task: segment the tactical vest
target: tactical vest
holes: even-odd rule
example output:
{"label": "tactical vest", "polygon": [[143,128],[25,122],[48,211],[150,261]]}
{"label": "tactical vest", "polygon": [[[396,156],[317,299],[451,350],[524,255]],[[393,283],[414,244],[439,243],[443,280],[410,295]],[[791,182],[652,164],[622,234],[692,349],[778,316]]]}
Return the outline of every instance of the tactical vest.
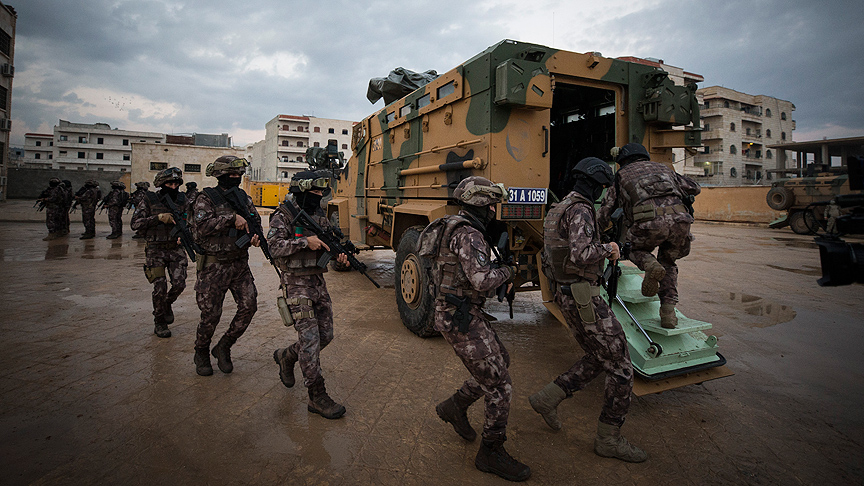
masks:
{"label": "tactical vest", "polygon": [[671,196],[683,201],[683,197],[674,174],[671,170],[659,163],[647,161],[639,161],[632,164],[657,164],[661,167],[646,174],[630,178],[619,177],[620,187],[628,198],[632,209],[632,220],[633,224],[654,219],[657,215],[686,212],[686,208],[682,203],[667,207],[656,207],[648,202],[651,199]]}
{"label": "tactical vest", "polygon": [[[328,270],[318,266],[316,261],[326,252],[322,247],[317,250],[312,250],[307,247],[289,256],[275,258],[275,265],[286,274],[296,276],[304,276],[322,274]],[[294,238],[313,236],[315,233],[307,229],[299,227],[289,226],[292,219],[290,212],[284,206],[284,204],[294,204],[296,207],[296,203],[289,201],[280,205],[275,212],[282,216],[289,231],[291,231]],[[322,216],[316,214],[311,216],[325,231],[330,223]]]}
{"label": "tactical vest", "polygon": [[575,204],[584,204],[590,206],[594,218],[590,223],[594,228],[595,239],[599,237],[600,232],[592,202],[580,194],[572,191],[559,203],[553,206],[549,212],[544,222],[544,247],[541,256],[543,273],[549,278],[557,283],[566,285],[585,280],[596,281],[603,273],[603,261],[584,267],[577,266],[570,259],[569,233],[565,227],[562,236],[561,222],[567,210]]}
{"label": "tactical vest", "polygon": [[[248,256],[248,248],[241,249],[235,244],[241,235],[237,235],[237,229],[232,226],[222,230],[216,234],[205,236],[200,236],[196,230],[194,234],[196,242],[202,249],[205,255],[213,255],[222,260],[230,261],[243,258]],[[218,189],[213,187],[208,187],[201,192],[208,197],[214,206],[215,217],[230,216],[238,214],[230,205]]]}
{"label": "tactical vest", "polygon": [[[144,233],[145,238],[148,243],[158,243],[167,242],[176,243],[176,236],[171,239],[170,234],[175,227],[172,225],[166,225],[160,221],[156,226],[145,228]],[[153,192],[145,193],[150,206],[150,216],[171,212],[167,205],[162,202],[157,193]],[[185,198],[183,194],[179,193],[176,203],[177,207],[182,209],[185,205]]]}
{"label": "tactical vest", "polygon": [[[432,269],[432,281],[438,292],[437,300],[444,300],[444,294],[453,294],[460,297],[469,296],[475,304],[482,304],[487,295],[479,292],[473,288],[459,261],[458,255],[450,250],[449,244],[455,230],[463,226],[471,224],[469,220],[460,215],[442,217],[433,223],[423,232],[437,240],[437,251],[434,255],[434,263]],[[430,227],[435,224],[439,227]],[[425,256],[422,251],[420,256]],[[433,234],[428,234],[428,230]]]}

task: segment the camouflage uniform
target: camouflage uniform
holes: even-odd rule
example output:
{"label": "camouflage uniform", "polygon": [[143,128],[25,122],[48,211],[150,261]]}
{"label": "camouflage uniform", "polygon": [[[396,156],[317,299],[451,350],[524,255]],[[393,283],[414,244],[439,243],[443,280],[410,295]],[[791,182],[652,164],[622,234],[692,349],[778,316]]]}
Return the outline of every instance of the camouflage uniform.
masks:
{"label": "camouflage uniform", "polygon": [[[488,295],[498,287],[512,279],[513,273],[509,267],[493,268],[489,258],[491,250],[482,233],[470,224],[461,213],[457,216],[447,216],[436,223],[445,224],[438,252],[433,268],[433,280],[440,283],[437,287],[434,327],[452,347],[471,375],[457,392],[471,404],[481,397],[485,398],[485,419],[482,438],[489,441],[505,439],[512,392],[512,383],[508,369],[510,361],[508,352],[483,313],[482,308]],[[471,320],[466,334],[459,332],[458,327],[453,321],[457,307],[445,301],[445,293],[450,293],[471,299]]]}
{"label": "camouflage uniform", "polygon": [[[211,340],[221,316],[225,294],[230,290],[237,305],[237,311],[224,337],[233,343],[245,332],[257,310],[257,291],[252,273],[248,264],[248,248],[240,249],[233,243],[241,236],[234,228],[237,213],[225,203],[217,203],[210,197],[210,191],[214,191],[218,198],[224,192],[218,186],[204,191],[198,195],[193,205],[193,232],[196,241],[206,252],[201,257],[204,266],[199,266],[195,288],[197,304],[201,312],[201,319],[197,329],[195,350],[209,350]],[[258,214],[248,194],[246,203],[249,213]]]}
{"label": "camouflage uniform", "polygon": [[111,229],[111,233],[108,238],[122,235],[122,216],[128,196],[124,189],[114,186],[107,196],[105,206],[108,211],[108,218]]}
{"label": "camouflage uniform", "polygon": [[185,192],[187,204],[189,205],[189,212],[191,215],[192,206],[199,192],[196,188],[189,189],[187,184],[187,191]]}
{"label": "camouflage uniform", "polygon": [[[171,212],[162,200],[166,195],[161,194],[161,190],[144,197],[136,204],[131,223],[131,228],[142,233],[146,239],[145,266],[149,273],[155,271],[162,274],[155,277],[151,282],[154,286],[152,296],[154,320],[157,326],[170,324],[173,320],[172,305],[185,289],[188,263],[186,254],[183,247],[177,243],[177,239],[170,236],[174,225],[167,225],[159,221],[159,214]],[[174,203],[185,204],[185,199],[181,194]],[[172,285],[168,290],[168,278]]]}
{"label": "camouflage uniform", "polygon": [[[554,228],[547,226],[546,230],[569,242],[569,260],[564,266],[565,272],[574,274],[569,280],[574,284],[587,281],[592,288],[591,301],[596,318],[596,322],[588,323],[580,316],[574,297],[564,294],[558,285],[555,298],[574,336],[586,354],[567,371],[558,376],[554,381],[568,396],[582,389],[602,372],[606,372],[605,400],[599,421],[610,425],[619,426],[623,423],[630,404],[630,397],[633,384],[633,370],[623,329],[606,302],[599,295],[600,281],[605,261],[613,252],[613,246],[601,243],[593,203],[583,196],[573,191],[547,217],[547,221],[561,215]],[[567,265],[573,265],[572,270]]]}
{"label": "camouflage uniform", "polygon": [[85,229],[84,236],[91,237],[95,235],[95,221],[96,205],[102,198],[102,193],[98,186],[85,186],[85,191],[78,199],[81,208],[82,220]]}
{"label": "camouflage uniform", "polygon": [[49,233],[49,237],[58,237],[63,235],[66,227],[66,217],[64,211],[66,199],[66,192],[62,184],[57,185],[49,188],[43,193],[46,206],[46,226]]}
{"label": "camouflage uniform", "polygon": [[[139,186],[140,185],[136,184],[137,188],[130,196],[130,200],[129,204],[134,207],[136,212],[142,201],[146,196],[148,192],[149,192],[147,188]],[[143,238],[143,235],[141,231],[136,231],[134,238]],[[188,204],[188,198],[187,201]]]}
{"label": "camouflage uniform", "polygon": [[71,182],[64,180],[61,186],[64,190],[65,199],[63,205],[63,211],[64,215],[63,219],[64,223],[64,227],[63,234],[68,234],[70,230],[71,223],[69,214],[74,198],[74,194],[71,188]]}
{"label": "camouflage uniform", "polygon": [[[281,285],[291,313],[294,318],[294,327],[298,334],[298,341],[290,346],[288,352],[297,357],[304,379],[304,385],[308,387],[322,376],[319,356],[321,352],[334,338],[332,304],[323,275],[328,269],[317,266],[317,261],[324,253],[323,249],[313,251],[308,249],[306,238],[314,233],[301,228],[302,232],[296,233],[294,227],[290,226],[291,217],[287,210],[281,206],[270,215],[270,228],[267,238],[270,250],[281,273]],[[311,216],[325,231],[330,228],[330,224],[320,207],[318,212]],[[296,205],[292,199],[282,203]]]}
{"label": "camouflage uniform", "polygon": [[[658,293],[661,304],[674,304],[678,303],[677,281],[678,269],[675,261],[688,255],[692,238],[690,227],[694,220],[682,202],[684,195],[698,195],[701,189],[698,184],[658,162],[644,160],[627,163],[616,173],[616,183],[608,189],[598,214],[601,229],[609,224],[611,213],[618,207],[624,207],[628,230],[624,240],[630,242],[632,246],[629,259],[644,271],[656,260],[665,269],[665,276],[660,280]],[[657,260],[651,253],[659,246]]]}

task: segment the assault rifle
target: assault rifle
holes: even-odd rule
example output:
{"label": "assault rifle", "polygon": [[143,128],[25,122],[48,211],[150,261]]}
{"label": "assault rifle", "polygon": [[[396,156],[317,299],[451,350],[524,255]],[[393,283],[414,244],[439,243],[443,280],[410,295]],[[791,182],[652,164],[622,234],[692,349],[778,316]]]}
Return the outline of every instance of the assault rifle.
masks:
{"label": "assault rifle", "polygon": [[381,286],[367,273],[367,266],[353,256],[360,252],[350,241],[346,241],[343,245],[344,234],[337,228],[333,227],[327,232],[316,222],[301,208],[296,207],[294,204],[283,204],[288,210],[292,217],[292,225],[302,227],[314,233],[330,250],[325,252],[317,262],[318,266],[324,268],[331,259],[341,254],[345,254],[351,266],[367,278],[378,288]]}
{"label": "assault rifle", "polygon": [[71,206],[69,212],[71,214],[75,212],[79,204],[79,200],[75,200]]}
{"label": "assault rifle", "polygon": [[174,226],[170,234],[170,238],[179,238],[187,254],[192,262],[196,262],[196,253],[200,254],[204,253],[203,249],[195,242],[187,223],[186,216],[169,196],[160,194],[160,198],[169,209],[174,220]]}
{"label": "assault rifle", "polygon": [[39,212],[43,211],[47,204],[45,200],[44,199],[40,199],[35,202],[33,208],[37,208],[37,212]]}
{"label": "assault rifle", "polygon": [[247,248],[251,243],[252,238],[256,235],[259,237],[260,247],[265,257],[275,269],[280,278],[280,286],[281,284],[281,274],[269,250],[269,246],[263,231],[260,216],[255,212],[249,210],[246,203],[248,197],[246,193],[238,187],[233,187],[224,192],[225,199],[231,207],[247,221],[247,232],[234,243],[239,248]]}
{"label": "assault rifle", "polygon": [[[492,246],[492,251],[496,258],[493,263],[496,267],[511,266],[514,264],[513,257],[510,253],[509,248],[509,235],[505,227],[501,227],[502,231],[495,245]],[[515,281],[509,293],[507,289],[509,282],[506,282],[496,289],[496,294],[499,302],[503,302],[506,297],[509,307],[509,317],[513,319],[513,302],[515,298]]]}
{"label": "assault rifle", "polygon": [[109,194],[102,198],[98,204],[97,205],[96,209],[100,210],[98,211],[100,215],[104,209],[109,197],[110,197],[110,191]]}
{"label": "assault rifle", "polygon": [[630,253],[631,243],[627,242],[622,245],[621,241],[622,239],[624,226],[623,221],[623,208],[618,207],[612,214],[611,218],[613,225],[612,234],[610,240],[619,245],[620,251],[620,258],[608,264],[602,276],[602,281],[611,301],[616,299],[618,287],[618,283],[621,272],[619,265],[619,260],[628,258]]}

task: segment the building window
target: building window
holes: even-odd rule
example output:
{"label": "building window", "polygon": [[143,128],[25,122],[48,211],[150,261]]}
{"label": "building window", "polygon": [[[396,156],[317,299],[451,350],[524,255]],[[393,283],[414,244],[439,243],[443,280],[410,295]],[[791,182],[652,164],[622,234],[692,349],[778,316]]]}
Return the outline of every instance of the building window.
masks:
{"label": "building window", "polygon": [[767,109],[766,109],[765,113],[766,117],[772,117],[772,113],[770,109],[771,108]]}
{"label": "building window", "polygon": [[283,171],[281,177],[284,178],[288,178],[288,173],[287,171]]}
{"label": "building window", "polygon": [[730,108],[730,103],[728,101],[724,101],[724,108]]}
{"label": "building window", "polygon": [[299,162],[303,162],[303,157],[301,156],[297,156],[296,161]]}
{"label": "building window", "polygon": [[314,133],[320,133],[320,127],[314,127]]}
{"label": "building window", "polygon": [[710,108],[710,103],[709,101],[705,101],[704,104],[704,108],[706,109]]}
{"label": "building window", "polygon": [[127,139],[123,139],[122,141],[122,145],[124,146],[128,146],[129,144],[129,140]]}
{"label": "building window", "polygon": [[335,132],[334,128],[329,128],[328,131],[328,133],[332,134],[336,133]]}
{"label": "building window", "polygon": [[78,139],[78,143],[87,143],[87,138],[84,136],[79,136]]}
{"label": "building window", "polygon": [[4,30],[0,29],[0,51],[7,56],[11,55],[10,54],[11,46],[11,36]]}
{"label": "building window", "polygon": [[320,143],[318,142],[314,142],[314,147],[320,147]]}
{"label": "building window", "polygon": [[282,130],[287,131],[289,131],[289,126],[287,125],[283,125],[282,128]]}
{"label": "building window", "polygon": [[97,144],[104,144],[104,138],[100,137],[98,138],[97,139]]}
{"label": "building window", "polygon": [[709,146],[705,146],[702,153],[706,154],[710,154],[710,148]]}
{"label": "building window", "polygon": [[168,168],[168,164],[164,162],[150,162],[150,170],[153,171],[158,171],[163,170]]}
{"label": "building window", "polygon": [[785,132],[781,132],[781,140],[786,140],[786,134]]}
{"label": "building window", "polygon": [[49,146],[54,146],[54,145],[53,141],[49,141]]}
{"label": "building window", "polygon": [[768,159],[772,159],[773,157],[772,151],[770,150],[766,150],[766,158]]}
{"label": "building window", "polygon": [[328,145],[333,145],[334,147],[338,145],[338,141],[334,139],[330,139],[329,141],[328,139]]}
{"label": "building window", "polygon": [[41,159],[41,155],[40,153],[36,153],[34,156],[34,158],[38,160],[39,159]]}
{"label": "building window", "polygon": [[781,120],[786,120],[787,118],[786,114],[785,112],[781,112]]}
{"label": "building window", "polygon": [[283,140],[282,142],[282,146],[289,146],[290,144],[290,142],[286,140]]}
{"label": "building window", "polygon": [[751,135],[751,128],[747,127],[749,128],[746,128],[746,135]]}
{"label": "building window", "polygon": [[62,157],[67,155],[67,151],[59,151],[59,155]]}
{"label": "building window", "polygon": [[766,131],[766,136],[767,138],[771,138],[771,131],[772,130],[768,129]]}
{"label": "building window", "polygon": [[707,124],[707,122],[704,126],[704,131],[710,131],[710,124]]}
{"label": "building window", "polygon": [[37,146],[41,146],[41,141],[36,141],[35,144]]}
{"label": "building window", "polygon": [[201,171],[201,164],[184,164],[184,172],[189,173],[200,173]]}
{"label": "building window", "polygon": [[730,131],[732,131],[732,132],[736,131],[736,127],[734,122],[730,124]]}
{"label": "building window", "polygon": [[96,159],[97,159],[101,160],[104,159],[104,154],[102,153],[96,153]]}
{"label": "building window", "polygon": [[342,144],[342,149],[346,149],[348,148],[347,144]]}
{"label": "building window", "polygon": [[297,147],[303,147],[304,145],[303,146],[303,141],[298,141],[297,143]]}
{"label": "building window", "polygon": [[737,154],[737,150],[736,146],[732,145],[731,147],[730,145],[730,154]]}
{"label": "building window", "polygon": [[60,135],[59,137],[59,141],[68,141],[68,137],[65,135]]}
{"label": "building window", "polygon": [[349,129],[342,129],[342,133],[343,135],[347,135],[349,133],[348,130]]}
{"label": "building window", "polygon": [[48,159],[51,160],[53,159],[53,154],[51,153],[48,154]]}
{"label": "building window", "polygon": [[77,154],[77,158],[82,159],[86,157],[85,152],[78,152]]}
{"label": "building window", "polygon": [[123,156],[123,160],[126,161],[130,161],[130,155],[128,154],[124,154]]}

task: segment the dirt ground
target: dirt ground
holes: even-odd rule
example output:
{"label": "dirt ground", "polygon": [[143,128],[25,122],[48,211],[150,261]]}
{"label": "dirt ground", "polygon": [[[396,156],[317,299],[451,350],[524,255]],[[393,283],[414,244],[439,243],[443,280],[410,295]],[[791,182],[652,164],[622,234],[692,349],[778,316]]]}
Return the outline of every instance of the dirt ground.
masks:
{"label": "dirt ground", "polygon": [[[326,274],[334,304],[336,340],[321,354],[328,390],[349,412],[334,422],[306,412],[306,391],[299,385],[287,390],[280,381],[271,352],[296,340],[296,332],[282,325],[276,308],[277,276],[257,249],[250,261],[259,291],[259,310],[247,332],[233,348],[235,372],[202,378],[194,373],[192,346],[199,315],[194,296],[194,268],[176,305],[171,339],[154,337],[149,286],[143,274],[144,246],[126,227],[124,237],[110,241],[106,215],[98,217],[97,239],[80,241],[81,219],[73,221],[71,237],[43,243],[46,230],[28,201],[0,203],[0,464],[4,484],[501,484],[506,482],[473,468],[478,443],[466,443],[436,416],[433,406],[456,390],[468,373],[441,338],[420,339],[403,328],[396,309],[393,286],[393,252],[381,250],[360,255],[384,288],[377,289],[357,272]],[[859,408],[864,392],[863,287],[819,288],[819,254],[811,239],[785,230],[697,223],[692,255],[680,263],[681,312],[711,324],[734,376],[634,399],[623,433],[650,454],[647,463],[629,464],[593,455],[592,442],[604,390],[601,378],[558,407],[565,429],[554,433],[530,407],[526,398],[570,366],[583,354],[573,338],[543,307],[538,295],[518,293],[514,319],[508,320],[505,307],[495,301],[488,308],[499,320],[495,327],[510,352],[514,394],[506,447],[513,455],[533,468],[532,484],[861,484],[864,479],[864,417]],[[235,307],[229,296],[216,339],[225,330]],[[478,431],[482,423],[482,403],[469,409],[469,417]]]}

